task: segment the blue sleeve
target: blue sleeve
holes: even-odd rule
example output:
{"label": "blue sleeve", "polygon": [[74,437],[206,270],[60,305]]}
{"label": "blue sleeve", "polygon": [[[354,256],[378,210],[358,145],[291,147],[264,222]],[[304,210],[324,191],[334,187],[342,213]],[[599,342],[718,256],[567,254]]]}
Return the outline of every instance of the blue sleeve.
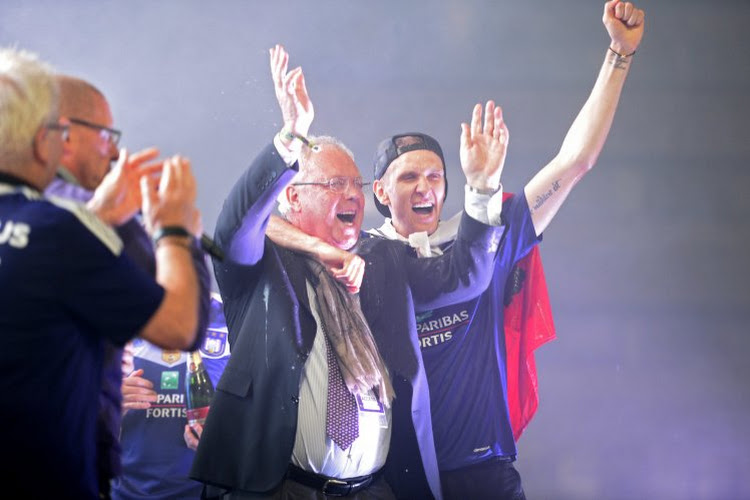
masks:
{"label": "blue sleeve", "polygon": [[223,296],[230,297],[247,291],[247,282],[251,275],[253,266],[260,262],[263,255],[266,226],[276,204],[277,197],[298,171],[288,166],[279,155],[273,144],[269,144],[259,155],[242,175],[232,189],[223,206],[216,224],[215,239],[220,248],[224,250],[226,256],[224,261],[214,260],[215,275]]}
{"label": "blue sleeve", "polygon": [[508,258],[511,265],[526,256],[531,249],[537,244],[542,241],[542,235],[537,236],[532,221],[529,207],[525,196],[522,192],[521,194],[515,194],[503,202],[503,208],[502,212],[503,222],[507,226],[507,231],[504,237],[503,250]]}

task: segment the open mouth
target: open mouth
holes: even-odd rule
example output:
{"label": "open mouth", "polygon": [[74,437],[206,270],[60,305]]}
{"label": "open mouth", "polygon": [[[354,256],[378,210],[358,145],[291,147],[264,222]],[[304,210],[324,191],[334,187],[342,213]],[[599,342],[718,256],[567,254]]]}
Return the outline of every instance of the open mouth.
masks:
{"label": "open mouth", "polygon": [[337,218],[343,222],[349,224],[353,223],[355,218],[356,214],[355,212],[343,212],[341,213],[337,213]]}
{"label": "open mouth", "polygon": [[422,204],[417,204],[412,206],[413,211],[421,215],[428,215],[433,212],[434,205],[431,203],[424,203]]}

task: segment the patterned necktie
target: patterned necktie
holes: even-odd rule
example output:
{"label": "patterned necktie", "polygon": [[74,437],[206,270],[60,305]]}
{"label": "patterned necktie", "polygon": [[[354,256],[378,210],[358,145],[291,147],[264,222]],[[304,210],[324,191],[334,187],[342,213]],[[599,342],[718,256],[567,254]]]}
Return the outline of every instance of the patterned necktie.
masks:
{"label": "patterned necktie", "polygon": [[357,403],[354,396],[350,393],[345,384],[337,361],[331,345],[327,337],[325,338],[327,355],[328,377],[326,431],[331,440],[343,450],[347,450],[359,435]]}

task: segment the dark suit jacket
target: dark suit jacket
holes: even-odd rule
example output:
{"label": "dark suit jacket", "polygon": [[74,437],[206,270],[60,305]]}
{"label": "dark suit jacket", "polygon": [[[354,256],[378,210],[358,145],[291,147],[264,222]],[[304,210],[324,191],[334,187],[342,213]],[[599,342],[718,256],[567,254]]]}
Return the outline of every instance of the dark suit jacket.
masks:
{"label": "dark suit jacket", "polygon": [[[224,205],[217,224],[216,241],[227,253],[224,262],[215,262],[215,273],[223,297],[232,354],[217,388],[190,476],[213,486],[256,492],[271,491],[282,482],[291,456],[295,438],[300,377],[317,329],[307,301],[305,264],[298,254],[282,249],[263,236],[277,196],[297,172],[284,163],[273,146],[269,144],[237,182]],[[378,239],[364,240],[359,251],[367,265],[360,295],[362,307],[393,380],[395,392],[391,446],[386,464],[386,478],[398,496],[408,498],[440,497],[439,477],[432,435],[428,388],[419,348],[414,316],[414,303],[421,308],[432,308],[477,296],[488,285],[499,232],[465,215],[453,252],[445,258],[414,259],[402,243]]]}

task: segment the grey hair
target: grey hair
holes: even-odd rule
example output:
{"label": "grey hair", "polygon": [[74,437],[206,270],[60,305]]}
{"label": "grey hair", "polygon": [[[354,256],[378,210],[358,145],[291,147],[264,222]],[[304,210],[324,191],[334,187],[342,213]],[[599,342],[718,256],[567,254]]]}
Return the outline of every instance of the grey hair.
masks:
{"label": "grey hair", "polygon": [[340,140],[332,136],[312,136],[307,139],[313,147],[303,146],[300,155],[300,172],[304,170],[305,166],[313,155],[319,151],[318,147],[325,145],[329,145],[339,149],[348,155],[354,163],[354,156],[351,150]]}
{"label": "grey hair", "polygon": [[0,48],[0,123],[0,158],[4,162],[13,163],[26,154],[39,127],[48,121],[57,118],[57,110],[59,93],[53,70],[49,65],[43,62],[33,53],[13,48]]}
{"label": "grey hair", "polygon": [[[312,156],[318,152],[320,146],[328,145],[337,148],[346,154],[354,163],[354,156],[351,150],[340,140],[332,136],[308,136],[308,140],[311,146],[303,145],[300,153],[299,164],[300,169],[291,182],[299,181],[306,178],[307,173],[305,168]],[[277,198],[278,206],[278,211],[285,217],[289,211],[290,207],[286,199],[286,189],[281,192]]]}

